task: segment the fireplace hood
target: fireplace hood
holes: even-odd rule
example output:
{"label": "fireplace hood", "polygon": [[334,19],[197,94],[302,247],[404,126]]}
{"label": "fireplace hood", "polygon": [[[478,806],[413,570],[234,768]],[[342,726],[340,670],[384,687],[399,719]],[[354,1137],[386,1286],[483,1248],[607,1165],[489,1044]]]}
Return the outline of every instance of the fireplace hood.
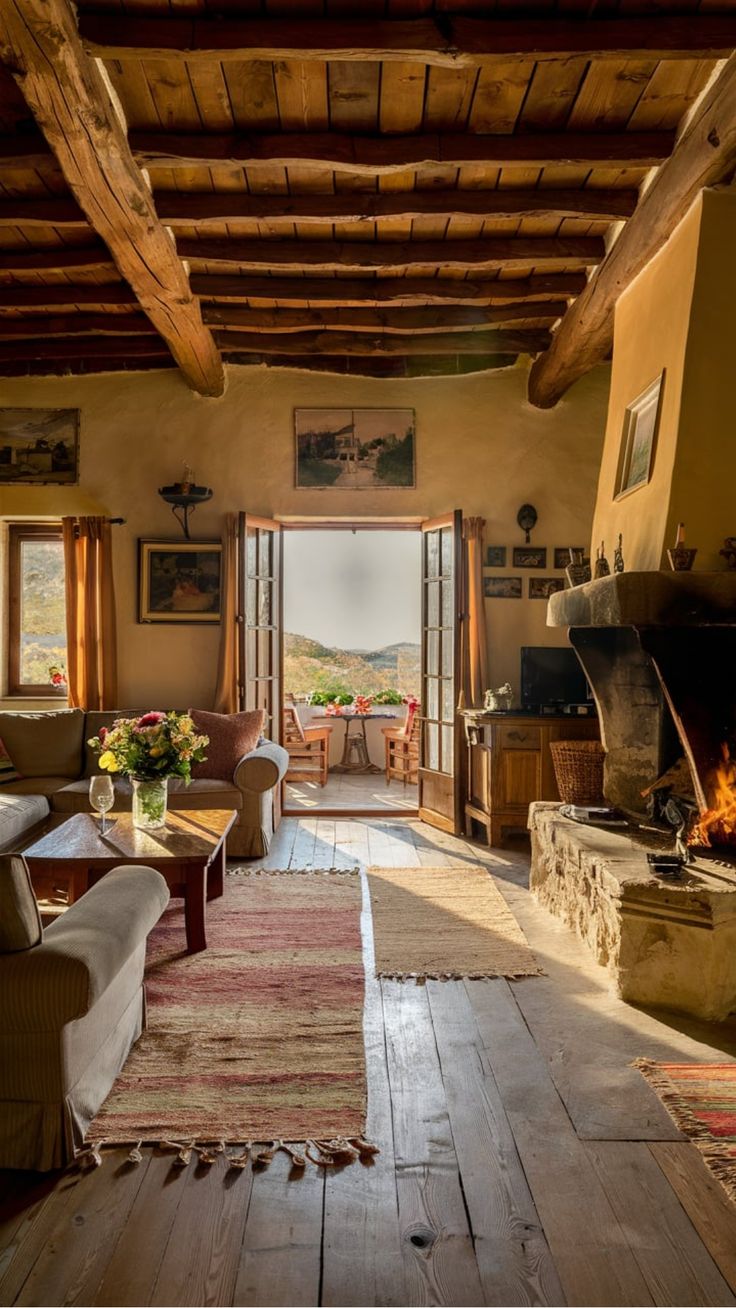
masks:
{"label": "fireplace hood", "polygon": [[591,685],[600,720],[602,740],[607,752],[604,782],[605,797],[611,803],[637,813],[646,807],[640,793],[684,754],[691,770],[694,795],[702,812],[709,808],[709,781],[722,758],[723,744],[736,745],[736,572],[637,572],[615,574],[552,595],[549,602],[547,624],[566,628]]}

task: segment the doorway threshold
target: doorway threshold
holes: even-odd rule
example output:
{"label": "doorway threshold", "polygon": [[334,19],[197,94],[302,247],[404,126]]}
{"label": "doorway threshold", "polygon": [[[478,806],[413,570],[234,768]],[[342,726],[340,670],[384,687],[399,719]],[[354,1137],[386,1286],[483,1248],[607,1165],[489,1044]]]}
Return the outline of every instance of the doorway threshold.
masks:
{"label": "doorway threshold", "polygon": [[316,780],[289,781],[284,784],[282,811],[291,816],[317,815],[342,816],[417,816],[419,806],[417,785],[405,785],[395,780],[387,784],[383,773],[340,773],[330,772],[324,787]]}

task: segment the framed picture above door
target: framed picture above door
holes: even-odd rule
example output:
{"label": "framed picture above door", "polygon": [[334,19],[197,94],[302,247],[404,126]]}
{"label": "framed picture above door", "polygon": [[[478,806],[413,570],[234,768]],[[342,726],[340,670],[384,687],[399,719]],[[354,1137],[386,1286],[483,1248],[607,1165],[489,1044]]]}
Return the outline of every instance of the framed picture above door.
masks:
{"label": "framed picture above door", "polygon": [[351,490],[415,487],[415,413],[413,409],[333,409],[297,408],[294,412],[296,451],[296,488],[301,489],[322,489]]}

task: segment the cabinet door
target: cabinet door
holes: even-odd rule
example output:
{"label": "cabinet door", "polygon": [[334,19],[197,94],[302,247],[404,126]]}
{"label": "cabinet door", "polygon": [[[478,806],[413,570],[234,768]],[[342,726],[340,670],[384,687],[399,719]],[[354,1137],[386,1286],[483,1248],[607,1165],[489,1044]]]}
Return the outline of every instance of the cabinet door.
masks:
{"label": "cabinet door", "polygon": [[501,752],[500,765],[500,791],[499,802],[494,804],[494,808],[503,810],[514,809],[526,810],[531,803],[539,799],[541,791],[541,750],[505,749]]}

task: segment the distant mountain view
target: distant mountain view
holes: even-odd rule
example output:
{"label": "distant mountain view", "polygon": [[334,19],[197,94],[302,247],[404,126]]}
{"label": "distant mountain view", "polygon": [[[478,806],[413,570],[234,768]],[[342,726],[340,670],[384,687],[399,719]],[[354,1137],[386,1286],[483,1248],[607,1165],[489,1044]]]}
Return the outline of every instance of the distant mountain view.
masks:
{"label": "distant mountain view", "polygon": [[394,689],[404,694],[420,695],[420,645],[403,642],[389,645],[376,650],[347,650],[325,646],[316,640],[296,634],[284,633],[284,691],[297,695],[315,692],[376,694],[379,690]]}

